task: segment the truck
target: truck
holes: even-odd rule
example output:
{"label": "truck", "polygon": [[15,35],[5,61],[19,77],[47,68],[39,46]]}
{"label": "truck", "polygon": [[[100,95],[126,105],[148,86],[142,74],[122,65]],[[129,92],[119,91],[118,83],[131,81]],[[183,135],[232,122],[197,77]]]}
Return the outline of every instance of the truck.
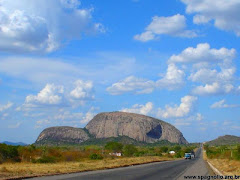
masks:
{"label": "truck", "polygon": [[185,159],[191,159],[192,158],[191,153],[185,153],[185,157],[184,155]]}
{"label": "truck", "polygon": [[195,153],[196,152],[192,151],[189,153],[185,153],[185,157],[184,155],[185,159],[191,159],[195,158]]}

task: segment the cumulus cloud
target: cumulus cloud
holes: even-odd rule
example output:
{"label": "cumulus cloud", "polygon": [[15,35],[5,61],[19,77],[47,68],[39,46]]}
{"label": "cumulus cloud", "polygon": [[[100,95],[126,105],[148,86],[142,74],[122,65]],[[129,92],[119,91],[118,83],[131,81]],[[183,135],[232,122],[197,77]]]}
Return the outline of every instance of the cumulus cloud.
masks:
{"label": "cumulus cloud", "polygon": [[130,108],[125,108],[120,111],[124,112],[128,112],[140,114],[146,115],[150,113],[153,109],[153,103],[151,102],[149,102],[144,105],[136,104],[134,105]]}
{"label": "cumulus cloud", "polygon": [[192,47],[189,47],[182,51],[181,53],[177,55],[173,55],[169,58],[168,62],[171,63],[198,63],[203,62],[216,63],[223,62],[225,61],[226,63],[230,61],[235,58],[236,54],[236,50],[234,49],[229,49],[222,47],[224,48],[217,49],[211,48],[209,44],[207,43],[201,43],[203,44],[198,44],[196,48]]}
{"label": "cumulus cloud", "polygon": [[86,81],[86,82],[82,80],[77,80],[75,83],[75,88],[70,92],[70,96],[75,99],[76,99],[80,100],[78,99],[85,100],[94,99],[93,90],[93,83],[90,81]]}
{"label": "cumulus cloud", "polygon": [[189,14],[195,14],[193,21],[196,24],[205,24],[213,20],[214,24],[214,26],[221,30],[234,32],[237,36],[240,36],[240,29],[239,25],[240,21],[239,13],[240,9],[240,2],[237,0],[220,0],[216,1],[208,0],[180,0],[187,6],[185,11]]}
{"label": "cumulus cloud", "polygon": [[[58,108],[69,107],[76,108],[79,106],[83,106],[86,102],[94,99],[93,84],[91,81],[84,81],[80,79],[79,79],[74,83],[75,87],[71,83],[67,86],[60,85],[56,85],[52,83],[47,83],[45,86],[38,94],[34,95],[30,95],[26,96],[24,104],[16,108],[15,110],[19,112],[20,111],[26,111],[26,116],[29,116],[28,111],[33,111],[35,107],[36,108],[48,109],[52,107],[53,108]],[[64,115],[62,112],[58,114],[57,118],[62,119],[65,117],[71,118],[69,112],[66,111]],[[75,116],[76,115],[82,115],[80,114],[70,114]],[[38,112],[39,115],[42,116],[42,114]]]}
{"label": "cumulus cloud", "polygon": [[150,93],[154,90],[155,84],[153,81],[148,80],[140,78],[134,77],[135,76],[130,76],[126,78],[125,79],[113,84],[112,85],[112,86],[107,88],[107,90],[110,94],[115,95],[123,94],[124,93],[128,92],[132,92],[136,94],[145,94]]}
{"label": "cumulus cloud", "polygon": [[239,107],[239,105],[233,104],[226,104],[224,99],[222,100],[221,100],[217,102],[215,102],[215,103],[211,105],[211,108],[215,109],[216,108],[230,108]]}
{"label": "cumulus cloud", "polygon": [[136,94],[147,94],[152,92],[155,88],[162,89],[166,89],[173,90],[181,87],[184,83],[184,79],[185,75],[184,71],[180,70],[175,64],[169,64],[168,67],[166,74],[163,75],[163,77],[155,82],[154,81],[141,78],[133,77],[135,76],[130,76],[116,83],[112,84],[112,86],[107,88],[108,92],[113,95],[117,95],[125,93],[132,92]]}
{"label": "cumulus cloud", "polygon": [[200,95],[213,95],[226,94],[231,92],[235,89],[232,84],[235,79],[234,77],[236,70],[233,64],[233,60],[236,56],[236,49],[228,49],[224,47],[217,49],[211,48],[207,42],[202,44],[198,44],[196,48],[192,47],[187,48],[177,55],[173,55],[169,58],[168,63],[177,63],[189,65],[192,65],[192,71],[188,78],[190,80],[193,82],[199,82],[205,84],[196,87],[191,91],[195,94]]}
{"label": "cumulus cloud", "polygon": [[222,82],[229,82],[233,80],[233,75],[235,74],[236,70],[236,68],[234,67],[230,68],[222,69],[221,70],[219,73],[216,69],[209,69],[203,68],[198,70],[197,72],[193,73],[189,76],[189,80],[193,81],[194,82],[211,83],[214,81]]}
{"label": "cumulus cloud", "polygon": [[174,64],[172,63],[168,65],[168,68],[166,73],[163,78],[159,80],[156,82],[156,86],[161,89],[165,89],[164,88],[171,90],[178,88],[184,85],[184,80],[185,74],[183,70],[178,69],[178,67]]}
{"label": "cumulus cloud", "polygon": [[188,30],[186,30],[186,20],[185,16],[179,14],[175,14],[177,15],[167,17],[163,17],[155,16],[152,18],[152,22],[145,28],[145,32],[138,34],[134,36],[134,39],[140,41],[145,42],[156,39],[161,35],[167,35],[181,37],[185,37],[189,38],[196,37],[197,35],[194,31]]}
{"label": "cumulus cloud", "polygon": [[1,51],[38,52],[50,52],[56,50],[60,46],[63,41],[74,39],[80,39],[82,34],[104,31],[101,24],[92,22],[92,13],[93,9],[84,9],[78,0],[53,0],[49,1],[45,0],[37,0],[33,1],[29,0],[22,0],[20,3],[13,0],[2,0],[0,3],[0,39],[1,37],[0,48]]}
{"label": "cumulus cloud", "polygon": [[234,91],[234,86],[231,84],[221,84],[217,82],[212,83],[214,84],[207,84],[204,86],[198,86],[192,90],[192,93],[198,95],[204,95],[202,96],[209,95],[216,95],[227,94]]}
{"label": "cumulus cloud", "polygon": [[26,105],[27,104],[34,105],[58,105],[62,103],[62,95],[64,91],[64,90],[63,86],[57,86],[53,84],[48,84],[36,95],[28,95],[25,100]]}
{"label": "cumulus cloud", "polygon": [[165,109],[163,109],[159,108],[157,114],[158,117],[163,118],[175,118],[184,117],[188,115],[193,111],[195,102],[196,102],[198,98],[194,96],[186,96],[182,98],[181,99],[181,103],[178,107],[178,105],[172,106],[174,107],[167,105],[166,104]]}

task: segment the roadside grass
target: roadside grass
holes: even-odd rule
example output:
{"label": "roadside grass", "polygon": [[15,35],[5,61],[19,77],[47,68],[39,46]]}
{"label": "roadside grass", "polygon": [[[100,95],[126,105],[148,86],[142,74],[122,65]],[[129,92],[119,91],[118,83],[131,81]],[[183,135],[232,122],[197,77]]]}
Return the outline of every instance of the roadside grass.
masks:
{"label": "roadside grass", "polygon": [[238,175],[239,177],[240,173],[240,161],[235,160],[223,159],[208,159],[209,162],[221,172],[225,175]]}
{"label": "roadside grass", "polygon": [[[224,175],[240,175],[240,161],[238,160],[232,159],[228,157],[231,157],[231,152],[229,151],[222,151],[220,155],[215,152],[215,156],[211,156],[212,154],[209,155],[210,157],[207,156],[206,148],[207,149],[209,150],[209,147],[204,147],[203,155],[203,159],[209,162],[216,168]],[[213,149],[217,147],[211,147]],[[210,151],[211,153],[211,148]]]}
{"label": "roadside grass", "polygon": [[141,164],[153,162],[157,162],[170,160],[174,160],[174,158],[163,157],[155,156],[147,156],[145,157],[122,157],[106,158],[102,160],[93,160],[85,159],[78,162],[63,162],[46,164],[30,163],[25,162],[19,163],[6,163],[0,164],[0,179],[5,179],[21,177],[27,177],[38,176],[51,175],[69,173],[79,172],[113,168]]}

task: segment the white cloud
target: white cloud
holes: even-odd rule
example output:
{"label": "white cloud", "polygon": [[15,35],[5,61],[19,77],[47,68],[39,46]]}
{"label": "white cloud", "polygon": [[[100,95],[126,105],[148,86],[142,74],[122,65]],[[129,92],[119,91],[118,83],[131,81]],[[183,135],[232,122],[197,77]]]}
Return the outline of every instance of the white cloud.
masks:
{"label": "white cloud", "polygon": [[233,60],[236,56],[236,49],[228,49],[224,47],[217,49],[211,48],[207,42],[202,44],[198,44],[196,48],[192,47],[187,48],[177,55],[173,55],[169,58],[168,63],[177,63],[188,64],[192,65],[192,71],[188,79],[194,82],[199,82],[204,84],[197,87],[192,90],[193,93],[199,95],[214,95],[225,94],[233,92],[234,88],[233,83],[235,79],[234,76],[236,69],[233,64]]}
{"label": "white cloud", "polygon": [[80,100],[79,99],[83,100],[94,99],[93,90],[93,83],[90,81],[86,81],[86,82],[82,80],[77,80],[75,83],[75,89],[74,89],[70,92],[70,96],[75,99],[76,99]]}
{"label": "white cloud", "polygon": [[124,112],[128,112],[140,114],[146,115],[150,113],[153,109],[153,103],[151,102],[149,102],[144,105],[136,104],[134,105],[130,108],[125,108],[120,111]]}
{"label": "white cloud", "polygon": [[197,100],[198,98],[194,96],[186,96],[182,98],[181,99],[181,103],[178,107],[178,105],[176,105],[173,107],[172,107],[168,105],[165,106],[165,109],[163,109],[159,108],[157,114],[158,117],[163,118],[173,118],[184,117],[188,115],[192,112],[194,108],[194,104]]}
{"label": "white cloud", "polygon": [[176,65],[172,63],[173,64],[169,64],[168,67],[167,71],[163,78],[157,81],[156,84],[158,88],[165,89],[165,88],[171,90],[181,87],[183,84],[184,86],[184,79],[185,75],[184,71],[180,70]]}
{"label": "white cloud", "polygon": [[28,95],[25,100],[25,104],[32,105],[58,105],[62,103],[62,94],[64,93],[64,89],[63,86],[57,86],[53,84],[48,84],[36,95]]}
{"label": "white cloud", "polygon": [[116,83],[112,84],[112,86],[107,88],[108,92],[113,95],[117,95],[125,93],[132,92],[136,94],[146,94],[150,93],[156,88],[173,90],[181,87],[184,83],[184,79],[185,75],[184,71],[180,70],[175,64],[169,64],[168,67],[166,74],[162,78],[155,82],[154,81],[141,78],[133,77],[135,76],[130,76]]}
{"label": "white cloud", "polygon": [[209,44],[208,43],[204,43],[202,44],[198,44],[196,48],[190,47],[189,47],[184,50],[178,55],[173,55],[169,58],[168,62],[171,63],[198,63],[200,62],[217,63],[221,62],[230,63],[228,62],[235,58],[236,54],[236,50],[234,49],[229,49],[225,48],[215,49],[213,48],[211,49]]}
{"label": "white cloud", "polygon": [[126,78],[125,79],[113,84],[112,85],[112,86],[107,88],[107,90],[110,94],[115,95],[123,94],[124,93],[128,92],[132,92],[136,94],[145,94],[150,93],[154,90],[155,84],[153,81],[148,80],[140,78],[134,77],[135,76],[130,76]]}
{"label": "white cloud", "polygon": [[239,13],[240,9],[240,2],[237,0],[220,0],[216,1],[208,0],[180,0],[187,6],[186,11],[187,13],[192,14],[196,14],[193,19],[194,24],[205,24],[211,21],[212,19],[214,22],[214,26],[221,30],[230,31],[234,32],[237,36],[240,36],[240,29],[239,25],[240,21]]}
{"label": "white cloud", "polygon": [[103,31],[101,24],[92,22],[92,13],[93,9],[85,9],[80,6],[80,1],[76,0],[50,0],[52,1],[44,0],[37,0],[33,1],[29,0],[21,0],[21,2],[17,2],[14,0],[2,0],[0,3],[0,36],[1,40],[0,45],[0,50],[5,51],[45,52],[50,52],[55,50],[61,45],[62,41],[74,39],[80,39],[82,34]]}
{"label": "white cloud", "polygon": [[177,15],[166,17],[161,17],[155,16],[152,18],[152,22],[145,28],[145,32],[144,32],[141,34],[135,35],[134,38],[136,40],[144,42],[156,39],[161,35],[167,35],[181,37],[185,37],[189,38],[196,37],[197,35],[194,31],[186,30],[186,20],[185,16],[179,14],[175,14]]}
{"label": "white cloud", "polygon": [[13,106],[13,103],[9,102],[8,103],[4,105],[0,105],[0,112],[6,111],[7,110]]}
{"label": "white cloud", "polygon": [[193,89],[192,92],[193,94],[200,95],[214,95],[227,94],[231,92],[233,92],[234,88],[235,87],[231,84],[221,84],[217,82],[212,83],[214,84],[207,84],[204,86],[199,86]]}
{"label": "white cloud", "polygon": [[221,70],[219,73],[216,69],[207,69],[203,68],[198,70],[197,72],[193,73],[189,76],[189,80],[193,81],[194,82],[211,83],[214,81],[222,82],[231,82],[229,81],[233,80],[233,75],[235,74],[236,70],[236,68],[234,67],[230,68],[222,69]]}
{"label": "white cloud", "polygon": [[230,108],[239,107],[239,105],[234,104],[236,105],[233,104],[229,105],[231,104],[226,104],[224,99],[222,100],[221,100],[217,102],[216,102],[210,106],[212,107],[210,108],[214,108],[212,109],[217,108]]}

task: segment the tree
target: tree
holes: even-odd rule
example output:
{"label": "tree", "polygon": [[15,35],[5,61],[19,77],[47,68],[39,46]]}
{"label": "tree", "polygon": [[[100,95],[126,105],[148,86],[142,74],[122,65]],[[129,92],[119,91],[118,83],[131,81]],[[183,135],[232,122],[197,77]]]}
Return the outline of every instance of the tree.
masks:
{"label": "tree", "polygon": [[166,153],[168,151],[168,147],[164,146],[163,146],[159,149],[163,152]]}
{"label": "tree", "polygon": [[115,142],[109,142],[105,145],[105,149],[115,152],[121,152],[123,148],[123,145],[121,143]]}
{"label": "tree", "polygon": [[125,145],[123,149],[123,152],[125,156],[132,156],[133,154],[138,152],[137,148],[133,145],[129,144],[130,145]]}
{"label": "tree", "polygon": [[179,152],[181,150],[181,146],[177,145],[176,146],[175,145],[173,149],[175,150],[173,151]]}

